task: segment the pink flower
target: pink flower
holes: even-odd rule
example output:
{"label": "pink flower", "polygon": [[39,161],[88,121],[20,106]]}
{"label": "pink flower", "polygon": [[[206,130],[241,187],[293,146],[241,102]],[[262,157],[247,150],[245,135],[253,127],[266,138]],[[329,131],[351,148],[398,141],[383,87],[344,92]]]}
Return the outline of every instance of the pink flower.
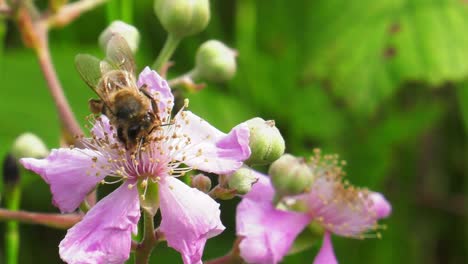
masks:
{"label": "pink flower", "polygon": [[237,225],[237,233],[242,239],[239,245],[241,257],[249,263],[268,264],[274,264],[280,262],[290,248],[298,234],[310,223],[314,221],[322,226],[325,230],[324,242],[313,264],[330,264],[337,263],[331,242],[330,233],[342,236],[361,238],[373,235],[365,233],[378,229],[377,220],[388,216],[391,211],[391,206],[381,194],[345,185],[342,181],[342,169],[336,166],[323,168],[324,163],[318,164],[311,163],[311,168],[317,172],[316,178],[309,191],[305,194],[297,196],[283,198],[284,204],[289,205],[296,204],[305,209],[300,212],[289,211],[277,209],[273,204],[274,190],[269,178],[263,175],[259,175],[259,180],[253,187],[250,193],[244,196],[237,209],[236,221]]}
{"label": "pink flower", "polygon": [[[107,176],[105,183],[124,182],[116,190],[100,201],[86,214],[82,221],[69,230],[59,246],[60,257],[68,263],[124,263],[129,257],[131,242],[131,234],[137,232],[137,226],[140,216],[140,205],[139,194],[135,185],[151,181],[159,184],[160,209],[162,217],[160,231],[164,233],[169,245],[181,253],[185,263],[200,263],[206,240],[221,233],[225,227],[221,224],[219,205],[206,194],[185,184],[176,178],[193,169],[197,169],[218,174],[234,172],[250,154],[248,128],[242,124],[235,127],[227,136],[191,112],[181,109],[172,120],[173,125],[164,126],[153,133],[153,140],[135,154],[129,154],[117,139],[115,131],[105,116],[98,117],[91,132],[93,137],[81,139],[89,147],[85,149],[67,148],[53,150],[46,159],[25,158],[20,161],[25,167],[39,174],[50,186],[54,204],[64,213],[76,210],[87,194],[95,188]],[[167,82],[155,72],[146,67],[139,77],[138,85],[146,84],[158,103],[159,115],[164,123],[169,123],[174,99]],[[114,178],[114,182],[108,182],[110,178]]]}

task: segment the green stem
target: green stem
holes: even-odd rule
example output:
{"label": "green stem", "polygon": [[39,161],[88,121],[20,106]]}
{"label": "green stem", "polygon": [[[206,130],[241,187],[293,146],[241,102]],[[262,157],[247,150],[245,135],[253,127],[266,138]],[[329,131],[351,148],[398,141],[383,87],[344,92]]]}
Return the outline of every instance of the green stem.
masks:
{"label": "green stem", "polygon": [[145,210],[143,210],[144,216],[144,236],[143,240],[139,245],[136,250],[135,255],[135,264],[147,264],[149,260],[152,251],[158,240],[155,235],[154,224],[153,219],[153,215],[149,213]]}
{"label": "green stem", "polygon": [[154,63],[152,68],[157,71],[161,71],[163,66],[167,63],[173,54],[176,49],[182,38],[169,33],[169,34],[162,49]]}
{"label": "green stem", "polygon": [[121,11],[121,19],[125,22],[131,24],[132,24],[133,20],[133,0],[121,0],[121,5],[120,3]]}
{"label": "green stem", "polygon": [[[18,221],[7,221],[7,229],[5,234],[6,250],[6,263],[13,264],[18,263],[18,256],[20,240],[18,226]],[[16,211],[19,209],[21,198],[21,189],[20,184],[16,184],[7,192],[7,196],[5,198],[6,202],[6,206],[9,210]]]}
{"label": "green stem", "polygon": [[120,1],[118,0],[112,0],[108,2],[106,6],[107,19],[109,24],[113,21],[119,19],[120,16],[119,11],[119,6]]}

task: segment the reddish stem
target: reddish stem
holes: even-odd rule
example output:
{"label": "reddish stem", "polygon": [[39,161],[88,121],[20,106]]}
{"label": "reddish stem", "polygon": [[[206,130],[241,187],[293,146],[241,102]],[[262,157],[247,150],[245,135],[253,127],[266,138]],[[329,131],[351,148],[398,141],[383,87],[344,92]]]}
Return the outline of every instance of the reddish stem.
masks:
{"label": "reddish stem", "polygon": [[35,213],[23,211],[12,211],[4,209],[0,209],[0,220],[15,220],[20,221],[26,223],[35,224],[39,224],[44,225],[50,227],[62,229],[68,229],[74,225],[82,219],[82,215],[76,214],[55,214],[39,213]]}

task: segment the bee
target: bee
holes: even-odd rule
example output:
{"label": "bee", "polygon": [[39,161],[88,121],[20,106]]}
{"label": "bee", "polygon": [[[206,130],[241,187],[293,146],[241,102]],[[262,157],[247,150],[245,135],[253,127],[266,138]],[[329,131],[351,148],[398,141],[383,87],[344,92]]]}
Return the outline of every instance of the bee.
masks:
{"label": "bee", "polygon": [[97,114],[104,114],[109,118],[110,122],[117,131],[117,137],[125,146],[127,150],[134,152],[138,144],[144,143],[153,130],[161,126],[161,121],[158,115],[158,107],[156,101],[148,90],[146,86],[138,87],[136,83],[135,70],[135,64],[132,53],[127,43],[123,37],[119,35],[114,35],[109,41],[107,45],[106,56],[105,60],[100,60],[93,56],[86,54],[78,54],[75,59],[76,67],[82,78],[86,83],[97,95],[100,99],[89,99],[89,107],[92,113]]}

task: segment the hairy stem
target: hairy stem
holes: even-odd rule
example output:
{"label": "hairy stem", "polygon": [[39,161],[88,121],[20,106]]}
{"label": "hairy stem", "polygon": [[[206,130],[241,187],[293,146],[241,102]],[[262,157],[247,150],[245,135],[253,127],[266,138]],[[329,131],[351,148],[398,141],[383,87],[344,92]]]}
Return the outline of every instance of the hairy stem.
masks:
{"label": "hairy stem", "polygon": [[0,209],[0,221],[12,220],[16,220],[22,222],[32,224],[38,224],[60,229],[68,229],[74,225],[82,219],[82,215],[76,214],[59,214],[41,213],[37,213],[22,211],[13,211],[5,209]]}

